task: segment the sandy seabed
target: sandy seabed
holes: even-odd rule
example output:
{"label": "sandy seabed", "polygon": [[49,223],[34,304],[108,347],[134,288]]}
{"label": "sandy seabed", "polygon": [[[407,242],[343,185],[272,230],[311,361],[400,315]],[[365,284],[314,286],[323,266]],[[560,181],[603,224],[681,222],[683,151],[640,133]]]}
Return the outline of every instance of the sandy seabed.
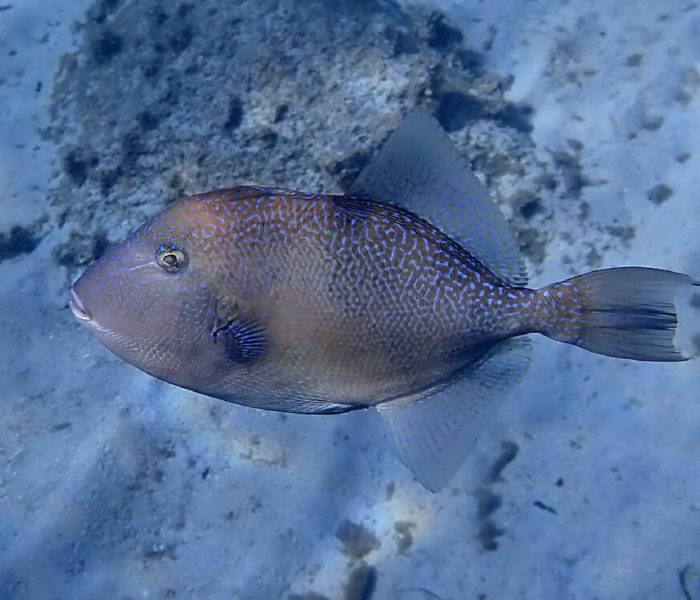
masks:
{"label": "sandy seabed", "polygon": [[[432,111],[494,195],[517,235],[535,286],[595,268],[634,264],[679,270],[700,278],[700,105],[700,8],[693,3],[529,2],[271,2],[68,1],[45,4],[30,0],[0,5],[0,598],[423,599],[700,599],[700,371],[697,360],[679,364],[644,364],[606,358],[537,338],[531,370],[512,392],[447,490],[434,496],[423,489],[393,456],[377,417],[369,411],[334,417],[280,415],[230,405],[161,383],[115,358],[74,322],[66,303],[66,287],[94,257],[168,202],[184,194],[247,183],[329,192],[342,192],[412,105]],[[684,343],[697,354],[700,296],[682,305]]]}

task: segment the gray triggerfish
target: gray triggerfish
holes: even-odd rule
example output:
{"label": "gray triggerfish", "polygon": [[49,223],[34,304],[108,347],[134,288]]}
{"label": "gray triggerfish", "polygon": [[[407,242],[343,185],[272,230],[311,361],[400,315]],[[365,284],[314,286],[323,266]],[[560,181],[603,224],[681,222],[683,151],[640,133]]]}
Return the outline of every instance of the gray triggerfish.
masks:
{"label": "gray triggerfish", "polygon": [[640,267],[602,269],[537,289],[528,288],[524,265],[506,220],[431,115],[415,108],[390,137],[376,159],[363,170],[346,195],[309,194],[285,189],[244,186],[185,197],[156,215],[93,263],[69,290],[69,304],[76,318],[116,355],[157,378],[216,398],[260,409],[299,413],[330,414],[376,407],[399,457],[426,489],[437,492],[449,482],[508,387],[522,375],[528,363],[528,334],[536,333],[604,355],[650,361],[678,361],[687,359],[674,345],[677,318],[674,297],[683,287],[700,284],[686,274]]}

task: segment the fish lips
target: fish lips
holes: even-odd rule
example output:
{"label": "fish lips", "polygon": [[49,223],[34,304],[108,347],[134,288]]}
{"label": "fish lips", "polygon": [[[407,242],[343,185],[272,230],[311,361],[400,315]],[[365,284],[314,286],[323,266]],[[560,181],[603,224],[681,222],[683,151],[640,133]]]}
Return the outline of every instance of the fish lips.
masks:
{"label": "fish lips", "polygon": [[103,326],[93,315],[79,295],[72,286],[68,293],[68,304],[76,320],[101,342],[105,347],[124,360],[133,364],[139,364],[141,354],[139,352],[138,343],[129,337]]}
{"label": "fish lips", "polygon": [[89,311],[72,286],[69,291],[68,302],[70,308],[75,318],[81,321],[91,321],[92,317]]}

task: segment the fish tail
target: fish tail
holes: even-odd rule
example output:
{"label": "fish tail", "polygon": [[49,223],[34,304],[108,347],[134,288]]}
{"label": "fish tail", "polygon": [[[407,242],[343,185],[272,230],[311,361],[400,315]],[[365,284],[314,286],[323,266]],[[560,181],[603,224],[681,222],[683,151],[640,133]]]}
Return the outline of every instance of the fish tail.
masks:
{"label": "fish tail", "polygon": [[598,354],[644,361],[682,361],[690,358],[679,351],[674,342],[678,320],[674,297],[685,287],[700,284],[684,274],[663,270],[638,267],[623,267],[590,272],[541,289],[538,293],[545,315],[539,331],[554,339],[575,345]]}

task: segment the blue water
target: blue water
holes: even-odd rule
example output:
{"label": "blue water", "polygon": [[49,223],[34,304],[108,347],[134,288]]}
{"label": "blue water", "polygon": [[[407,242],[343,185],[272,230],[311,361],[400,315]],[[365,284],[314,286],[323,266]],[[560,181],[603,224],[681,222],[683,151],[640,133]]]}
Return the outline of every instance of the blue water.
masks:
{"label": "blue water", "polygon": [[[695,467],[700,451],[700,371],[696,362],[660,365],[605,358],[536,338],[532,368],[506,401],[446,491],[427,493],[393,455],[377,416],[366,411],[333,417],[281,415],[231,405],[160,383],[114,357],[75,322],[66,303],[67,287],[94,258],[153,213],[183,195],[245,183],[342,193],[412,106],[420,105],[436,116],[478,176],[486,183],[517,234],[534,286],[595,268],[633,264],[672,269],[700,277],[698,180],[700,9],[689,3],[576,4],[427,2],[416,7],[388,1],[103,2],[5,3],[0,8],[0,381],[0,598],[425,599],[533,598],[700,599],[700,477]],[[697,354],[700,298],[680,298],[684,345]]]}

